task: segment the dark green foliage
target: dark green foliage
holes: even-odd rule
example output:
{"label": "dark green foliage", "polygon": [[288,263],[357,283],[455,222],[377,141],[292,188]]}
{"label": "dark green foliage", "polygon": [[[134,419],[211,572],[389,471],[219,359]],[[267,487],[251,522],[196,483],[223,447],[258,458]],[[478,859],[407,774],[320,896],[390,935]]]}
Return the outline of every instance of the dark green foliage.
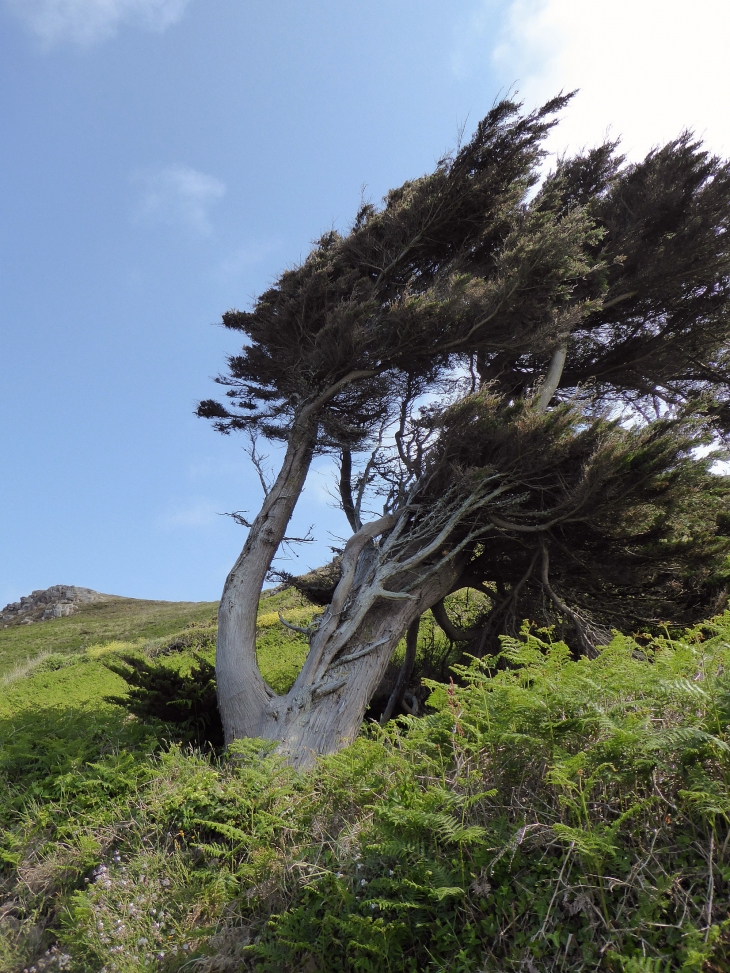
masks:
{"label": "dark green foliage", "polygon": [[[419,480],[410,495],[411,510],[406,527],[415,549],[432,521],[441,524],[463,503],[466,513],[449,533],[448,548],[464,545],[471,552],[462,581],[489,596],[469,632],[446,631],[472,655],[498,651],[500,634],[517,635],[525,617],[547,626],[554,625],[578,655],[610,640],[612,629],[658,634],[667,627],[679,630],[721,609],[730,576],[730,534],[727,523],[730,500],[730,478],[713,471],[714,454],[698,459],[695,449],[705,441],[704,416],[686,413],[629,428],[603,416],[588,421],[576,407],[561,404],[542,416],[521,399],[509,405],[487,388],[421,415],[420,426],[437,437]],[[337,558],[327,568],[311,576],[284,579],[318,604],[330,599],[339,579],[340,563]],[[307,592],[315,584],[315,598]]]}
{"label": "dark green foliage", "polygon": [[[104,663],[107,668],[122,678],[131,687],[126,696],[108,696],[104,700],[124,707],[143,721],[158,720],[175,728],[174,738],[193,742],[200,746],[207,744],[217,748],[223,745],[223,733],[216,699],[215,666],[198,653],[193,653],[194,663],[187,672],[181,672],[162,662],[150,661],[132,654],[122,654]],[[174,641],[174,650],[184,646],[184,636]],[[172,645],[167,651],[173,651]]]}
{"label": "dark green foliage", "polygon": [[594,646],[609,640],[612,629],[657,632],[666,625],[683,627],[715,611],[730,578],[730,538],[725,521],[730,504],[730,478],[711,471],[713,458],[698,459],[694,452],[701,440],[702,417],[682,415],[630,429],[601,417],[589,423],[566,405],[540,417],[520,402],[506,408],[497,399],[477,392],[438,417],[443,426],[422,495],[431,510],[457,483],[465,495],[477,489],[480,479],[500,485],[497,501],[469,517],[451,536],[456,543],[468,532],[478,541],[466,572],[468,583],[487,587],[493,599],[469,638],[472,652],[495,651],[498,634],[517,634],[524,617],[558,626],[577,651],[592,651]]}
{"label": "dark green foliage", "polygon": [[322,429],[351,427],[352,442],[382,417],[382,405],[403,398],[405,380],[429,382],[472,355],[482,381],[491,383],[507,398],[533,395],[556,343],[570,337],[568,357],[560,386],[562,399],[578,397],[592,408],[619,401],[652,412],[658,402],[675,405],[706,397],[713,400],[717,428],[727,427],[730,165],[706,152],[687,132],[641,162],[625,166],[614,142],[560,163],[529,202],[544,152],[541,143],[570,98],[560,96],[532,114],[521,116],[519,104],[503,101],[479,124],[471,140],[431,172],[388,193],[381,209],[369,204],[360,211],[349,234],[327,233],[302,266],[285,272],[250,312],[228,311],[223,323],[248,337],[242,353],[229,359],[230,374],[220,379],[240,414],[211,401],[202,403],[198,414],[214,419],[222,431],[261,423],[273,434],[286,434],[278,424],[350,374],[354,376],[326,405]]}
{"label": "dark green foliage", "polygon": [[[441,563],[464,564],[461,585],[475,585],[492,598],[477,635],[464,636],[472,653],[497,652],[499,634],[516,634],[524,617],[557,627],[575,653],[591,652],[616,629],[657,633],[664,624],[682,628],[722,608],[728,581],[730,480],[712,473],[713,458],[699,459],[698,448],[719,445],[730,432],[730,163],[712,156],[687,132],[635,163],[627,164],[613,142],[561,161],[537,189],[543,141],[570,98],[561,96],[530,115],[513,102],[501,102],[478,126],[471,140],[425,175],[390,192],[379,206],[363,206],[348,234],[327,233],[301,266],[285,271],[249,312],[229,311],[223,324],[244,334],[246,343],[219,381],[227,388],[229,407],[208,400],[198,410],[224,432],[245,427],[285,439],[302,419],[318,449],[339,452],[341,505],[356,534],[362,509],[385,509],[399,518],[389,535],[402,538],[403,576],[390,574],[391,591],[413,593],[438,566],[433,552],[416,566],[418,552],[438,540]],[[311,596],[326,604],[339,578],[335,564],[331,579]],[[348,595],[354,611],[370,597],[366,587]]]}
{"label": "dark green foliage", "polygon": [[[228,359],[229,375],[219,379],[237,412],[209,399],[201,403],[197,414],[212,419],[221,431],[256,426],[273,436],[285,437],[292,418],[302,406],[345,380],[340,392],[328,399],[320,417],[322,443],[358,444],[400,400],[406,375],[418,383],[433,380],[459,355],[472,353],[476,344],[544,344],[545,328],[551,328],[553,302],[569,300],[568,280],[591,269],[581,261],[581,246],[593,229],[580,213],[567,214],[560,227],[550,214],[526,221],[522,204],[538,177],[537,167],[544,154],[540,144],[555,122],[555,114],[569,99],[561,96],[530,115],[521,116],[517,104],[504,100],[480,123],[472,140],[452,156],[442,158],[435,171],[388,193],[381,210],[369,205],[361,209],[349,234],[327,233],[300,267],[284,272],[272,288],[259,297],[252,312],[229,311],[223,316],[224,325],[247,336],[243,352]],[[523,236],[532,240],[531,261],[519,260],[525,248]],[[475,340],[475,316],[491,320],[489,328],[478,326]],[[482,287],[482,274],[493,278],[494,286]]]}
{"label": "dark green foliage", "polygon": [[613,142],[575,159],[563,161],[541,189],[544,205],[552,208],[558,199],[566,211],[585,205],[602,232],[594,253],[606,269],[579,287],[586,296],[597,296],[603,288],[602,305],[572,332],[572,349],[561,385],[567,398],[569,394],[635,402],[643,400],[651,409],[653,394],[676,403],[709,392],[716,398],[721,429],[727,426],[728,252],[726,239],[730,217],[730,168],[727,162],[712,156],[687,132],[638,163],[624,166]]}

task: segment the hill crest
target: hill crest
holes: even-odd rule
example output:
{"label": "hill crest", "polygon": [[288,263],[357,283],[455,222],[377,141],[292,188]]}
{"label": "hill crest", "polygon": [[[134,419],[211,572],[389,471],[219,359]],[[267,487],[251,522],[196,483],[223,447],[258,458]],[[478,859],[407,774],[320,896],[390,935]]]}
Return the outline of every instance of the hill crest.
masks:
{"label": "hill crest", "polygon": [[65,617],[77,611],[81,605],[85,605],[100,601],[105,601],[118,597],[101,593],[91,589],[70,585],[55,585],[45,589],[34,590],[30,595],[21,597],[19,601],[7,604],[0,612],[0,626],[7,627],[12,624],[31,624],[35,622]]}

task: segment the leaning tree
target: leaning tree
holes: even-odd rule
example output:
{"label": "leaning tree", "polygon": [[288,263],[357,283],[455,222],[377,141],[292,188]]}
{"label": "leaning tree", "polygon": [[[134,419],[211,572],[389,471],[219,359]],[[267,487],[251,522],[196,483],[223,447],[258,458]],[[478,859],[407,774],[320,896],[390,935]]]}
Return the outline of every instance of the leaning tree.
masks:
{"label": "leaning tree", "polygon": [[[688,133],[630,166],[610,143],[559,164],[541,181],[542,144],[569,97],[560,96],[529,115],[509,100],[496,105],[464,146],[440,161],[434,171],[389,193],[381,207],[362,206],[349,233],[324,235],[301,266],[284,272],[247,312],[229,311],[222,322],[245,338],[220,381],[228,401],[204,400],[197,411],[222,431],[244,430],[286,443],[284,460],[225,585],[220,606],[216,665],[219,706],[227,740],[248,735],[272,739],[299,766],[352,741],[400,639],[407,633],[406,661],[389,706],[404,688],[421,615],[429,609],[450,638],[467,642],[477,655],[526,617],[558,623],[576,653],[592,653],[613,628],[687,623],[718,605],[727,573],[729,480],[712,472],[713,451],[730,431],[730,165],[709,155]],[[331,570],[324,611],[308,629],[309,655],[289,694],[278,697],[265,682],[256,664],[256,613],[259,596],[316,453],[338,456],[340,501],[353,532]],[[454,625],[443,598],[464,586],[483,592],[484,614],[468,632]]]}

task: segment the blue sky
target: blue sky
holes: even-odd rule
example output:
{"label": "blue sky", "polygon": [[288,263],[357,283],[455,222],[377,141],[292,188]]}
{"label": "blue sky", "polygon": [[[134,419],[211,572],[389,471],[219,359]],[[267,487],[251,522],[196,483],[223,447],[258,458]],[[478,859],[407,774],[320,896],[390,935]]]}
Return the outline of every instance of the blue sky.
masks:
{"label": "blue sky", "polygon": [[[332,226],[347,228],[363,193],[376,201],[392,186],[429,169],[465,123],[467,134],[499,95],[516,85],[530,107],[562,87],[583,89],[553,142],[555,151],[597,142],[610,126],[634,155],[692,125],[719,152],[730,153],[728,112],[730,20],[724,0],[696,0],[689,21],[686,3],[614,0],[609,24],[598,14],[609,7],[570,0],[398,0],[311,0],[0,0],[0,526],[0,605],[36,588],[64,582],[142,598],[215,599],[243,541],[243,530],[219,513],[259,507],[261,494],[238,439],[220,437],[192,414],[197,400],[215,393],[211,380],[236,342],[216,325],[223,310],[246,305],[281,269],[303,258],[314,238]],[[292,571],[322,562],[344,523],[329,497],[326,464],[319,462],[296,516],[295,531],[314,523],[318,546],[300,550]]]}

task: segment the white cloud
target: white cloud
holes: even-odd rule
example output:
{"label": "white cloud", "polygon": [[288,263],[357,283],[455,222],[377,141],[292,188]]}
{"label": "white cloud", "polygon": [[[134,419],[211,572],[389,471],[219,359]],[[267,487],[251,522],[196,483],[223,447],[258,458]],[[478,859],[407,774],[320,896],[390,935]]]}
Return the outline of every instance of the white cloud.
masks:
{"label": "white cloud", "polygon": [[47,47],[66,41],[87,47],[113,36],[122,24],[131,23],[160,33],[180,19],[189,0],[5,0],[10,8],[42,42]]}
{"label": "white cloud", "polygon": [[212,225],[209,214],[210,207],[225,195],[226,186],[221,180],[186,166],[173,166],[153,172],[135,172],[131,179],[143,189],[135,209],[135,218],[139,221],[189,227],[204,235],[212,234]]}
{"label": "white cloud", "polygon": [[621,136],[623,149],[632,158],[642,157],[650,148],[675,138],[684,128],[691,128],[715,153],[730,154],[730,112],[727,107],[730,90],[730,4],[723,0],[614,0],[610,3],[590,3],[585,0],[514,0],[508,6],[501,37],[493,49],[493,60],[506,86],[514,83],[527,107],[533,107],[562,90],[581,89],[550,142],[553,150],[575,150],[598,143],[608,134],[612,137]]}

